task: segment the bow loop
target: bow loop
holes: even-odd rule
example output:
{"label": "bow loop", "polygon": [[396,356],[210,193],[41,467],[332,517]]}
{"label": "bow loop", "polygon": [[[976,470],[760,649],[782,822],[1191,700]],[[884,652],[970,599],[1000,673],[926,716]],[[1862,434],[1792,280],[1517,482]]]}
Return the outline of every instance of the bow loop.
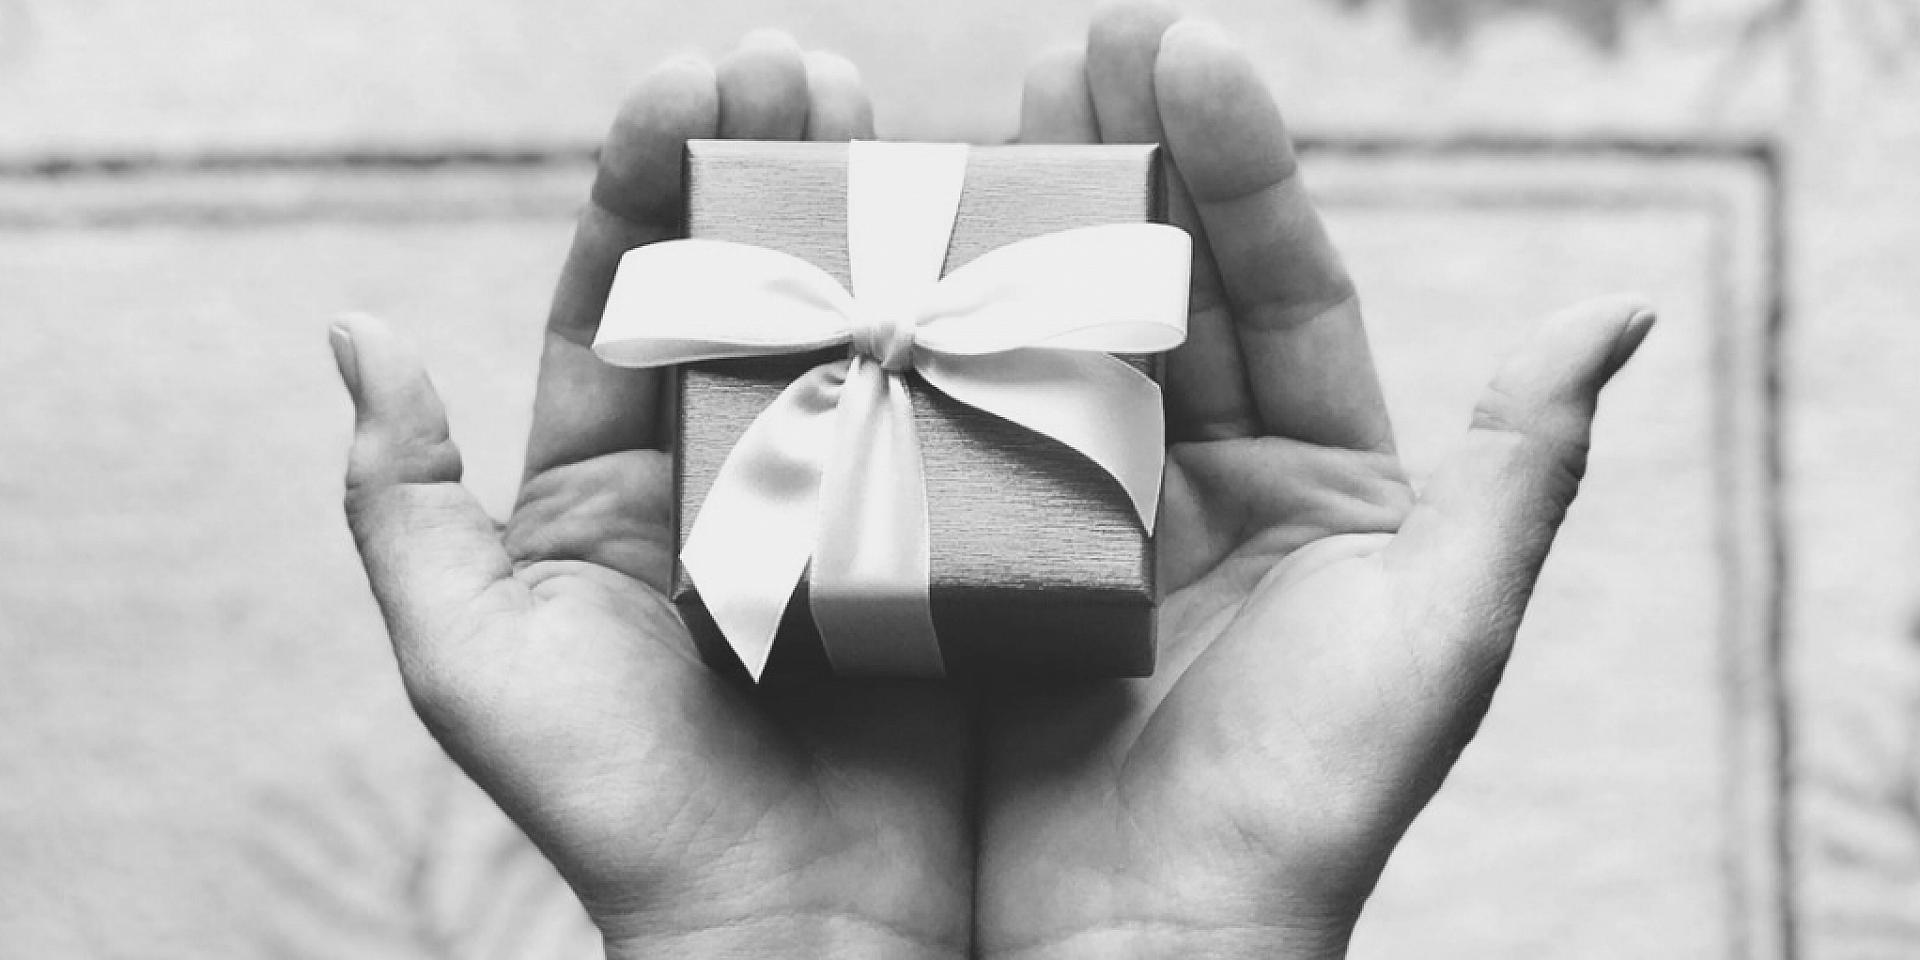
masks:
{"label": "bow loop", "polygon": [[917,340],[928,349],[950,354],[981,355],[1031,347],[1138,355],[1162,352],[1178,346],[1185,339],[1190,239],[1181,229],[1162,224],[1127,223],[1071,229],[1018,241],[988,252],[953,271],[930,291]]}
{"label": "bow loop", "polygon": [[832,276],[804,259],[753,245],[701,239],[686,239],[640,246],[622,255],[592,349],[604,360],[622,367],[650,368],[702,361],[808,352],[848,342],[852,332],[853,298]]}

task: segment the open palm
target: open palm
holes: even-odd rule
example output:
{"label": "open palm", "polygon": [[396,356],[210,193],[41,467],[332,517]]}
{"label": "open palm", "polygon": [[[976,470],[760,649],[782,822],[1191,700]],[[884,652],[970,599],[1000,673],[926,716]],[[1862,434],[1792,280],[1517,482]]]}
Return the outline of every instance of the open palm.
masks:
{"label": "open palm", "polygon": [[554,303],[541,368],[526,476],[515,511],[501,532],[459,485],[460,462],[439,403],[416,356],[375,319],[343,319],[334,342],[359,420],[348,476],[348,512],[416,709],[445,747],[561,868],[617,955],[964,956],[971,931],[972,845],[965,805],[970,719],[960,694],[934,684],[870,684],[828,692],[792,686],[747,692],[702,665],[663,592],[671,551],[669,458],[655,448],[656,378],[605,366],[587,349],[619,254],[680,232],[680,156],[687,138],[826,139],[871,136],[870,112],[856,74],[838,58],[803,55],[783,36],[760,34],[714,69],[694,60],[671,63],[647,77],[614,125]]}
{"label": "open palm", "polygon": [[1596,301],[1554,318],[1490,388],[1465,443],[1417,501],[1399,466],[1353,289],[1306,197],[1279,113],[1251,65],[1216,29],[1145,4],[1109,8],[1096,19],[1086,47],[1043,59],[1029,75],[1022,138],[1046,142],[1163,141],[1173,165],[1172,215],[1197,241],[1189,340],[1169,361],[1170,452],[1162,534],[1162,660],[1152,679],[1066,690],[1005,687],[987,697],[975,942],[986,957],[1339,956],[1390,851],[1471,736],[1495,687],[1536,574],[1579,480],[1596,393],[1646,333],[1652,316],[1628,300]]}
{"label": "open palm", "polygon": [[357,414],[347,509],[415,707],[448,750],[557,863],[619,955],[1338,956],[1391,848],[1434,791],[1486,710],[1539,568],[1578,483],[1598,392],[1647,332],[1652,315],[1630,301],[1597,301],[1552,317],[1492,385],[1462,446],[1417,498],[1399,467],[1354,292],[1305,195],[1278,111],[1250,65],[1214,30],[1142,4],[1102,12],[1084,49],[1042,60],[1029,77],[1022,138],[1041,142],[1163,141],[1171,158],[1173,216],[1196,240],[1190,339],[1167,363],[1171,450],[1162,515],[1162,662],[1152,679],[1046,687],[1001,683],[980,698],[940,683],[740,690],[702,666],[662,590],[671,565],[670,474],[656,423],[659,383],[649,374],[606,367],[588,349],[620,253],[680,232],[682,146],[693,136],[841,139],[871,134],[865,97],[850,65],[758,35],[713,70],[693,60],[669,64],[646,79],[614,125],[550,315],[523,491],[503,531],[465,493],[445,418],[418,359],[377,320],[343,320],[334,341]]}

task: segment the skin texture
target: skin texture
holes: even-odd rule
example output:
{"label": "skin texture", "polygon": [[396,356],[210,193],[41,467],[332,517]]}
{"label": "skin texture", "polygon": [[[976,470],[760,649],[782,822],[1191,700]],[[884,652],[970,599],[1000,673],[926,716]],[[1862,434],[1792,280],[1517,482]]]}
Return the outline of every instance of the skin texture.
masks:
{"label": "skin texture", "polygon": [[1531,587],[1582,471],[1596,393],[1648,331],[1653,316],[1629,299],[1592,302],[1552,318],[1490,388],[1461,447],[1417,500],[1396,457],[1354,290],[1306,197],[1279,112],[1251,66],[1218,29],[1148,4],[1110,8],[1094,21],[1087,47],[1049,54],[1029,73],[1022,138],[1042,142],[1164,142],[1176,171],[1171,215],[1197,239],[1189,342],[1169,360],[1170,447],[1162,545],[1166,584],[1161,665],[1153,679],[1064,692],[1005,688],[987,695],[977,928],[983,956],[1338,956],[1391,850],[1471,737],[1497,684]]}
{"label": "skin texture", "polygon": [[1440,783],[1486,710],[1552,537],[1577,488],[1599,391],[1649,331],[1653,315],[1633,299],[1594,300],[1546,320],[1491,384],[1456,452],[1416,498],[1397,461],[1354,290],[1305,196],[1280,114],[1249,62],[1214,28],[1152,5],[1124,4],[1097,14],[1085,46],[1042,57],[1027,79],[1021,137],[1042,142],[1163,141],[1174,166],[1173,215],[1196,239],[1190,340],[1168,360],[1169,464],[1162,520],[1162,661],[1155,678],[1044,689],[908,683],[738,689],[703,667],[662,592],[670,567],[668,458],[659,449],[655,376],[604,366],[587,350],[620,252],[679,234],[680,150],[688,137],[843,139],[871,135],[871,111],[852,65],[772,33],[753,34],[718,65],[675,60],[645,78],[615,120],[549,318],[522,495],[502,529],[464,492],[445,417],[417,355],[377,319],[343,318],[332,340],[358,423],[347,478],[347,512],[416,710],[446,748],[554,860],[605,934],[610,955],[1121,957],[1337,957],[1392,848]]}
{"label": "skin texture", "polygon": [[754,34],[715,67],[693,60],[668,63],[642,81],[615,121],[549,317],[523,491],[503,531],[459,487],[460,460],[419,359],[380,322],[346,318],[333,340],[359,419],[347,479],[347,513],[389,627],[409,697],[442,744],[544,850],[579,894],[616,955],[965,956],[970,936],[973,837],[964,805],[970,721],[963,693],[934,684],[747,691],[722,681],[696,657],[684,629],[664,597],[671,545],[668,456],[654,448],[656,376],[606,367],[588,349],[618,256],[632,246],[678,235],[681,145],[691,136],[784,139],[871,136],[871,114],[853,66],[834,56],[804,53],[782,34]]}

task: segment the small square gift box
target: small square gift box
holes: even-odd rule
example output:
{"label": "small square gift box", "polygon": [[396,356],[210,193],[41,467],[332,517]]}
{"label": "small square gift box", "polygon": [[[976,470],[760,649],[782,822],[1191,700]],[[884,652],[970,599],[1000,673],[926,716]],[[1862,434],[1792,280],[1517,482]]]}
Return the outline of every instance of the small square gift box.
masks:
{"label": "small square gift box", "polygon": [[673,367],[674,478],[679,549],[671,596],[710,664],[750,674],[934,677],[971,673],[1089,677],[1149,675],[1154,667],[1156,594],[1152,536],[1164,462],[1164,417],[1155,356],[1185,339],[1189,238],[1163,222],[1158,154],[1154,146],[970,146],[950,144],[693,141],[687,151],[688,238],[629,250],[619,266],[594,347],[603,360],[628,367]]}

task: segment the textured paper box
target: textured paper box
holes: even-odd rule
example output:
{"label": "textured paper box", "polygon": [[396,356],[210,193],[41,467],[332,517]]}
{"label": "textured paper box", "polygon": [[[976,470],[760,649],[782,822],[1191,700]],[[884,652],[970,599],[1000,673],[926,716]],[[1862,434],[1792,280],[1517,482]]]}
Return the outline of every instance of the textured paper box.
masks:
{"label": "textured paper box", "polygon": [[[946,398],[909,374],[923,458],[931,539],[930,605],[949,676],[977,673],[1095,677],[1149,675],[1154,665],[1155,591],[1152,547],[1119,485],[1080,455],[1052,440]],[[975,147],[944,267],[949,272],[984,252],[1024,238],[1080,226],[1163,220],[1157,148],[1148,145]],[[806,258],[846,284],[849,280],[846,234],[846,152],[843,144],[694,141],[688,147],[688,235],[755,244]],[[674,387],[676,526],[682,542],[724,459],[752,420],[798,375],[843,353],[838,350],[786,358],[694,364],[682,369]],[[765,680],[817,675],[828,670],[802,584],[788,606]],[[682,569],[676,569],[671,595],[708,660],[724,669],[741,671]],[[1140,358],[1141,368],[1156,373],[1158,362]]]}

